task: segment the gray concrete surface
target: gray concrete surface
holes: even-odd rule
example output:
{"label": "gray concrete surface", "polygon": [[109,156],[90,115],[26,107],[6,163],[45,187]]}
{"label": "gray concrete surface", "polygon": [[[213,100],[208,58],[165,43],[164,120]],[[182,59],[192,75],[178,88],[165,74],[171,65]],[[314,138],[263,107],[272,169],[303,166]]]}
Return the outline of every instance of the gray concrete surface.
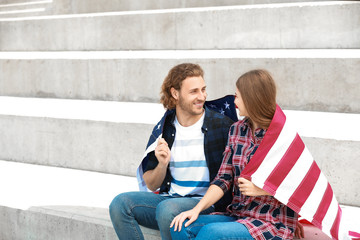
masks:
{"label": "gray concrete surface", "polygon": [[132,1],[134,0],[103,0],[99,5],[99,2],[95,0],[80,1],[58,0],[53,0],[52,14],[67,14],[86,13],[101,12],[124,11],[144,10],[155,9],[185,8],[196,7],[223,6],[257,4],[279,3],[302,2],[314,2],[319,0],[248,0],[180,0],[176,1],[160,0]]}
{"label": "gray concrete surface", "polygon": [[360,167],[360,161],[356,160],[360,157],[360,141],[339,141],[331,139],[309,138],[303,138],[304,141],[318,165],[325,175],[330,183],[339,202],[343,204],[348,204],[356,206],[360,206],[360,177],[359,173]]}
{"label": "gray concrete surface", "polygon": [[22,17],[37,16],[42,15],[46,15],[47,12],[48,14],[47,8],[50,6],[48,2],[34,2],[34,4],[30,3],[29,4],[25,3],[0,4],[0,18]]}
{"label": "gray concrete surface", "polygon": [[0,15],[3,14],[4,14],[9,11],[18,11],[32,9],[41,8],[45,8],[49,7],[52,3],[52,1],[50,0],[29,1],[26,2],[26,0],[24,1],[19,2],[15,1],[12,1],[5,3],[1,1],[0,2]]}
{"label": "gray concrete surface", "polygon": [[[339,2],[331,1],[311,3],[296,0],[289,4],[226,6],[235,4],[233,0],[196,1],[184,0],[171,3],[165,0],[141,2],[135,1],[106,0],[99,4],[95,0],[83,1],[55,0],[42,14],[60,14],[98,12],[91,14],[32,17],[25,17],[25,13],[8,15],[15,17],[0,20],[0,51],[48,51],[43,53],[36,52],[0,53],[0,95],[47,98],[91,99],[116,101],[157,102],[160,84],[170,67],[184,61],[198,62],[205,68],[209,91],[209,98],[213,98],[234,92],[234,83],[239,74],[254,68],[266,68],[272,72],[279,85],[279,102],[284,108],[291,109],[360,113],[359,84],[359,50],[351,50],[360,47],[360,3],[353,1]],[[114,195],[131,186],[129,182],[123,183],[116,174],[133,176],[140,161],[153,124],[94,116],[90,118],[74,112],[69,106],[51,105],[56,112],[71,112],[72,118],[65,115],[34,115],[31,108],[21,113],[4,114],[1,101],[0,122],[0,158],[9,161],[1,165],[0,240],[22,239],[116,239],[107,214],[107,206]],[[304,135],[305,142],[331,184],[340,203],[360,206],[359,197],[360,182],[359,169],[360,146],[358,124],[341,120],[351,117],[345,114],[338,121],[333,114],[321,121],[316,130]],[[115,52],[72,52],[85,50],[104,51],[108,50],[233,49],[267,49],[263,51],[212,51],[208,52],[188,51],[183,55],[173,51]],[[352,135],[353,139],[319,136],[320,129],[330,122],[334,123],[324,127],[331,133],[341,130]],[[16,165],[20,162],[36,164],[35,168],[43,168],[43,172],[25,170],[15,166],[11,171],[3,165]],[[27,0],[0,0],[0,16],[2,10],[12,11],[20,8],[1,7],[5,4],[31,1]],[[237,5],[244,4],[286,2],[286,0],[236,1]],[[160,239],[157,231],[145,229],[147,239]],[[339,49],[339,51],[288,50],[289,48],[304,49],[313,48],[324,49]],[[56,175],[50,166],[64,167]],[[189,8],[218,5],[223,7],[195,9]],[[311,232],[309,239],[317,239],[319,232]],[[112,109],[122,115],[134,112]],[[96,116],[104,113],[98,109],[92,109]],[[28,207],[21,208],[13,205],[20,202]],[[307,120],[319,123],[314,115]],[[117,192],[104,194],[103,190],[111,190]],[[357,217],[353,217],[349,223],[356,223]],[[349,210],[357,215],[358,208]],[[149,9],[169,9],[163,10],[137,11]],[[108,183],[99,181],[106,176]],[[99,203],[97,197],[104,197]],[[71,51],[62,53],[51,51]],[[142,118],[150,118],[145,113]],[[27,13],[33,16],[39,13]],[[168,8],[183,8],[174,10]]]}
{"label": "gray concrete surface", "polygon": [[83,239],[104,240],[117,239],[113,228],[107,224],[96,222],[96,219],[89,218],[90,221],[85,221],[77,219],[73,217],[60,217],[49,214],[45,214],[30,210],[13,209],[8,207],[0,206],[0,213],[2,217],[0,222],[0,226],[2,230],[0,234],[0,240],[7,240],[12,239],[12,240],[35,239],[41,240],[50,239],[58,240],[71,239]]}
{"label": "gray concrete surface", "polygon": [[[0,0],[0,5],[18,4],[31,4],[35,2],[37,2],[50,1],[48,0]],[[51,1],[53,0],[50,0]]]}
{"label": "gray concrete surface", "polygon": [[258,5],[188,9],[136,11],[131,12],[102,13],[79,15],[70,15],[16,19],[0,19],[0,26],[2,34],[0,41],[0,51],[32,51],[91,50],[182,49],[261,49],[276,48],[285,49],[290,48],[303,49],[314,48],[318,49],[331,48],[360,48],[360,17],[360,2],[352,1],[340,2],[303,3]]}
{"label": "gray concrete surface", "polygon": [[[6,240],[10,239],[15,240],[31,239],[44,240],[50,239],[55,240],[114,240],[118,239],[112,227],[109,218],[104,216],[108,210],[104,209],[88,208],[65,206],[37,207],[26,210],[14,209],[2,206],[0,206],[0,213],[2,217],[0,221],[0,227],[5,230],[0,232],[0,240]],[[305,229],[305,238],[302,240],[329,240],[329,238],[318,229],[312,226],[304,225]],[[143,233],[146,240],[161,240],[159,231],[141,227]],[[90,216],[86,216],[86,211],[91,211]],[[359,208],[354,210],[359,213]]]}
{"label": "gray concrete surface", "polygon": [[211,100],[225,95],[234,93],[235,83],[239,76],[249,70],[257,68],[264,68],[271,72],[278,86],[278,101],[285,109],[338,112],[360,113],[360,87],[358,79],[360,79],[360,50],[255,50],[215,51],[148,51],[90,52],[19,52],[0,52],[0,95],[7,96],[50,98],[83,99],[144,102],[158,102],[161,84],[169,69],[175,65],[184,62],[193,62],[198,63],[204,68],[208,94]]}
{"label": "gray concrete surface", "polygon": [[[100,2],[95,0],[80,1],[60,0],[2,0],[0,3],[0,18],[17,17],[23,17],[45,15],[73,14],[86,13],[106,12],[125,11],[147,10],[156,9],[186,8],[199,7],[222,6],[240,5],[259,4],[280,3],[303,2],[326,1],[324,0],[255,0],[180,0],[176,1],[158,0],[135,1],[131,0],[104,0]],[[32,9],[33,11],[29,12],[23,11]],[[40,11],[35,11],[35,9],[40,9],[44,9]]]}
{"label": "gray concrete surface", "polygon": [[[134,176],[137,168],[142,158],[145,147],[154,124],[112,122],[54,118],[0,115],[0,129],[2,133],[0,140],[0,159],[11,161],[94,171],[115,174]],[[316,131],[313,136],[308,136],[304,138],[311,152],[332,184],[335,192],[340,198],[340,203],[351,205],[360,206],[359,196],[360,184],[360,177],[357,173],[360,166],[357,160],[360,156],[360,140],[345,140],[327,139],[316,137]],[[340,123],[352,126],[344,120]],[[320,132],[321,126],[320,120],[318,127]]]}
{"label": "gray concrete surface", "polygon": [[148,124],[114,123],[79,120],[73,120],[8,116],[0,116],[2,137],[0,141],[0,158],[5,160],[37,164],[95,171],[131,176],[133,177],[140,162],[153,126]]}
{"label": "gray concrete surface", "polygon": [[[0,221],[0,227],[2,230],[0,233],[0,240],[21,240],[25,239],[48,240],[116,240],[118,239],[113,228],[110,220],[107,214],[109,209],[91,208],[85,208],[80,206],[74,207],[70,206],[34,207],[27,210],[15,209],[3,206],[0,206],[0,214],[2,217]],[[160,240],[161,238],[158,231],[141,227],[146,240]],[[90,215],[86,216],[86,213],[90,213]]]}
{"label": "gray concrete surface", "polygon": [[[3,161],[0,160],[0,186],[2,190],[2,196],[0,200],[0,240],[16,240],[31,239],[42,240],[55,239],[68,240],[72,239],[81,240],[89,239],[104,240],[115,240],[116,236],[109,218],[108,206],[114,196],[122,192],[134,190],[137,186],[136,178],[123,176],[68,169]],[[343,220],[351,231],[360,231],[359,226],[355,220],[360,212],[360,207],[342,206],[343,214]],[[305,226],[305,240],[320,240],[327,239],[320,230]],[[158,231],[142,228],[146,240],[160,239]],[[24,183],[23,179],[28,179]],[[9,186],[9,181],[13,187]]]}
{"label": "gray concrete surface", "polygon": [[[53,167],[9,162],[0,160],[0,186],[2,193],[0,201],[0,240],[15,240],[34,239],[39,240],[60,239],[64,240],[73,239],[89,239],[104,240],[117,239],[108,215],[108,207],[113,198],[118,194],[122,192],[138,190],[136,178],[100,173]],[[146,239],[153,239],[153,235],[158,236],[158,232],[144,228]]]}

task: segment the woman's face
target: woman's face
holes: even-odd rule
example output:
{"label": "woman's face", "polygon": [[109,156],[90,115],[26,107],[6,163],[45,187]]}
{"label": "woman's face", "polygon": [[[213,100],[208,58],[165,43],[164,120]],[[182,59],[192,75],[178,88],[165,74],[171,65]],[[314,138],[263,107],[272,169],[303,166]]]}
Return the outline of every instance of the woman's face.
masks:
{"label": "woman's face", "polygon": [[243,101],[240,93],[238,89],[236,89],[235,98],[234,102],[236,105],[239,111],[239,115],[241,116],[248,117],[248,114]]}

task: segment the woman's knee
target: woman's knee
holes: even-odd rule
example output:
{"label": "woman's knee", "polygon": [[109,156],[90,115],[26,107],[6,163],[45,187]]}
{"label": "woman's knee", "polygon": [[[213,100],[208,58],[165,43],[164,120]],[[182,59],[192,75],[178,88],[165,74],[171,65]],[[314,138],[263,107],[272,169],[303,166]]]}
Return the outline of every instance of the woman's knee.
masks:
{"label": "woman's knee", "polygon": [[237,222],[213,222],[215,223],[210,223],[206,225],[201,228],[197,235],[197,238],[202,239],[212,240],[227,239],[233,239],[246,240],[253,239],[246,227],[242,224]]}
{"label": "woman's knee", "polygon": [[185,225],[188,220],[185,220],[182,225],[181,230],[177,229],[177,231],[174,230],[174,225],[171,229],[170,227],[171,238],[174,240],[181,239],[191,239],[195,237],[195,236],[190,230],[189,232],[189,227],[187,228],[186,229]]}
{"label": "woman's knee", "polygon": [[[200,230],[197,235],[199,238],[200,239],[210,239],[208,240],[216,239],[220,239],[220,238],[224,232],[225,231],[220,229],[220,233],[218,229],[216,223],[210,223],[208,224],[203,226]],[[219,235],[220,234],[220,237]]]}

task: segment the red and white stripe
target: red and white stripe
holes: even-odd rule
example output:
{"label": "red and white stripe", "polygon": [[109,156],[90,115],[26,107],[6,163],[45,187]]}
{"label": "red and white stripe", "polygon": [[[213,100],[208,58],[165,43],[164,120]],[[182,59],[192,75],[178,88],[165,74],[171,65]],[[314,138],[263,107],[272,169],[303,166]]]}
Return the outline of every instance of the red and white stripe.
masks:
{"label": "red and white stripe", "polygon": [[281,202],[294,210],[329,236],[334,239],[350,239],[348,236],[348,231],[340,231],[341,216],[342,212],[331,187],[326,178],[323,174],[298,134],[293,129],[279,106],[277,106],[277,110],[261,144],[251,160],[242,172],[242,176],[251,180],[254,184],[268,192],[274,196]]}

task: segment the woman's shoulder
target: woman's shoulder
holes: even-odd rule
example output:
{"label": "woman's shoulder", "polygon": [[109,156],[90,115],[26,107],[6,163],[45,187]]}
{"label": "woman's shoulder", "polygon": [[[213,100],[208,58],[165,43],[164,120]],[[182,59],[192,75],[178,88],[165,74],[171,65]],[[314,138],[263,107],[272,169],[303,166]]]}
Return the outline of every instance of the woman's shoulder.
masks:
{"label": "woman's shoulder", "polygon": [[240,127],[248,127],[249,123],[249,122],[248,118],[242,118],[244,119],[240,119],[239,121],[233,123],[231,127],[237,128]]}
{"label": "woman's shoulder", "polygon": [[240,136],[241,135],[245,134],[248,129],[249,126],[248,119],[246,118],[243,119],[238,121],[232,124],[231,128],[230,129],[230,135],[238,135],[240,132]]}

